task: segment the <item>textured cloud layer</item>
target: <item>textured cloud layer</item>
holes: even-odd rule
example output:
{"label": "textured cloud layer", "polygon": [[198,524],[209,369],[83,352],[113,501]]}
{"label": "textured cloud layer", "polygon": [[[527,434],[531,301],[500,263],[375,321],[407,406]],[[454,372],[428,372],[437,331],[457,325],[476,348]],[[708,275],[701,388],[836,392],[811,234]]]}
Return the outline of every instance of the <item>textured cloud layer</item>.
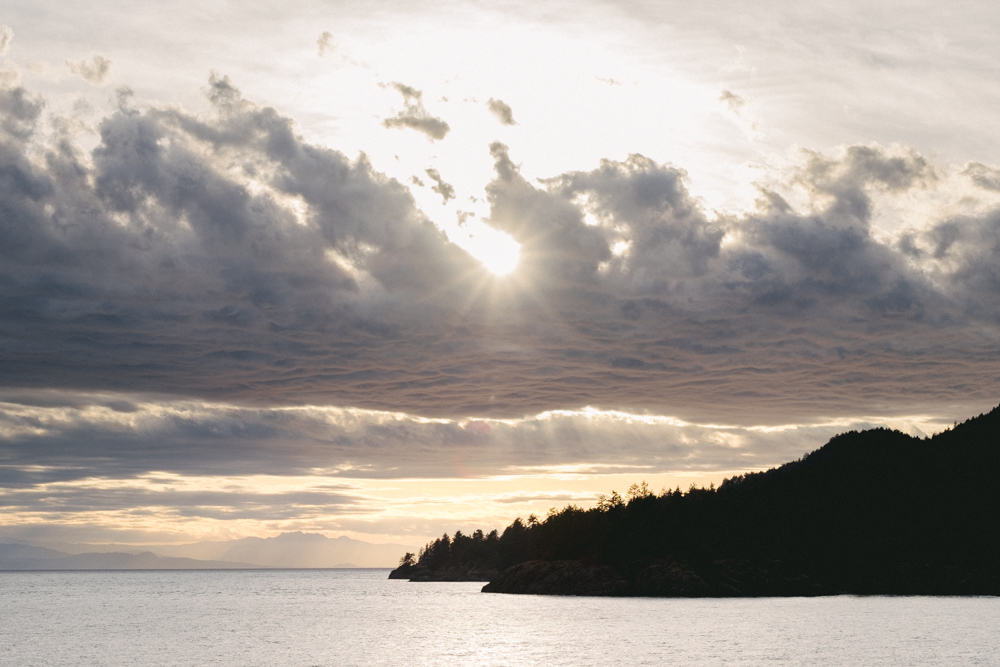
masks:
{"label": "textured cloud layer", "polygon": [[[552,506],[593,503],[596,494],[646,479],[656,486],[682,486],[749,469],[765,468],[800,456],[841,431],[871,426],[865,421],[764,428],[690,424],[667,418],[593,411],[557,412],[519,420],[427,420],[399,414],[319,407],[251,408],[125,395],[43,391],[8,391],[0,395],[0,533],[0,538],[108,540],[190,539],[216,531],[335,530],[384,535],[434,535],[449,530],[505,525],[515,514],[542,513]],[[893,423],[914,432],[940,429],[940,424]]]}
{"label": "textured cloud layer", "polygon": [[31,392],[6,394],[0,401],[0,437],[3,443],[0,484],[10,487],[95,478],[127,479],[158,471],[187,476],[233,475],[318,475],[343,478],[423,478],[486,476],[563,468],[602,474],[618,471],[661,473],[682,470],[723,471],[768,467],[795,458],[817,447],[838,431],[869,426],[868,422],[841,422],[774,429],[686,423],[667,418],[594,411],[559,411],[517,420],[427,420],[402,414],[315,407],[285,408],[254,408],[76,393]]}
{"label": "textured cloud layer", "polygon": [[[514,417],[588,405],[742,424],[779,423],[839,415],[912,414],[953,405],[992,406],[1000,384],[1000,212],[944,219],[890,237],[873,231],[874,197],[928,187],[938,170],[913,151],[856,146],[834,159],[816,154],[794,177],[813,197],[813,208],[800,213],[777,194],[765,190],[759,210],[739,217],[710,218],[687,191],[684,171],[636,155],[534,184],[524,179],[505,145],[491,146],[497,173],[488,190],[492,224],[521,243],[521,266],[510,276],[497,280],[443,235],[416,207],[406,187],[379,174],[366,162],[303,141],[288,118],[244,100],[227,79],[214,77],[209,88],[215,115],[199,118],[174,108],[135,108],[125,95],[118,110],[100,122],[98,146],[87,155],[67,136],[41,136],[42,102],[20,88],[0,90],[0,384],[10,387],[153,393],[261,406],[316,404],[360,407],[434,417]],[[975,164],[966,171],[969,187],[991,188],[994,168]]]}

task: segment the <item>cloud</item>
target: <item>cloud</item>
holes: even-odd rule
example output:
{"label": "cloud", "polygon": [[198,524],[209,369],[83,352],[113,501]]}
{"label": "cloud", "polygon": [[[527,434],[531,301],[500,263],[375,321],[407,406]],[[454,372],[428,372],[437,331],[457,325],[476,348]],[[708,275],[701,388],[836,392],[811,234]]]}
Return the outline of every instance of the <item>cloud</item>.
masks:
{"label": "cloud", "polygon": [[553,506],[562,506],[579,503],[587,505],[593,501],[593,497],[588,494],[568,494],[533,493],[529,494],[507,494],[495,500],[495,502],[506,504],[518,504],[540,502],[553,503]]}
{"label": "cloud", "polygon": [[517,124],[513,117],[512,108],[501,100],[490,98],[487,105],[491,113],[504,125],[515,125]]}
{"label": "cloud", "polygon": [[20,83],[20,73],[16,68],[11,70],[0,70],[0,87],[8,88],[9,87],[14,87]]}
{"label": "cloud", "polygon": [[732,113],[739,115],[741,110],[746,103],[746,100],[742,97],[728,90],[723,90],[720,96],[719,100],[725,104]]}
{"label": "cloud", "polygon": [[14,37],[14,31],[8,26],[4,25],[0,27],[0,55],[4,55],[8,52]]}
{"label": "cloud", "polygon": [[[42,100],[29,94],[22,87],[12,89],[0,89],[0,129],[16,151],[23,146],[22,142],[28,139],[32,136],[44,105]],[[22,156],[8,156],[8,165],[12,163],[27,167],[26,163],[22,162]]]}
{"label": "cloud", "polygon": [[674,419],[594,410],[549,412],[517,420],[428,420],[405,414],[310,406],[294,408],[255,408],[148,397],[125,399],[121,395],[6,391],[0,399],[0,432],[4,445],[4,465],[0,470],[0,487],[39,494],[41,486],[59,483],[99,484],[93,480],[136,480],[150,476],[174,475],[177,479],[266,475],[324,479],[343,492],[355,479],[404,479],[491,476],[579,466],[592,470],[657,474],[681,469],[711,471],[765,468],[803,455],[839,431],[870,426],[870,421],[844,421],[770,429],[689,423]]}
{"label": "cloud", "polygon": [[455,199],[455,190],[451,185],[443,181],[439,173],[436,169],[430,168],[425,170],[428,176],[438,184],[431,187],[432,191],[436,192],[442,196],[443,202],[445,204],[451,199]]}
{"label": "cloud", "polygon": [[1000,169],[990,167],[980,163],[969,163],[963,173],[968,176],[978,186],[984,189],[994,191],[1000,191]]}
{"label": "cloud", "polygon": [[720,95],[719,100],[727,109],[732,121],[741,129],[748,139],[756,139],[760,137],[758,130],[758,124],[747,112],[751,102],[750,100],[725,88]]}
{"label": "cloud", "polygon": [[384,120],[383,125],[387,128],[409,128],[424,133],[430,140],[442,140],[450,130],[448,123],[441,119],[433,116],[424,108],[422,100],[422,92],[401,83],[393,83],[392,86],[402,94],[404,99],[404,109],[395,116]]}
{"label": "cloud", "polygon": [[108,76],[113,61],[99,54],[95,54],[89,62],[85,60],[75,61],[66,60],[65,63],[69,71],[81,77],[89,83],[96,85],[102,84]]}
{"label": "cloud", "polygon": [[322,58],[327,50],[333,50],[335,46],[333,39],[333,35],[328,31],[324,31],[317,40],[318,54]]}
{"label": "cloud", "polygon": [[[586,406],[747,425],[862,414],[934,414],[964,405],[961,415],[995,404],[1000,374],[997,326],[997,212],[942,219],[892,235],[872,228],[877,200],[941,186],[937,167],[911,149],[854,145],[833,156],[814,153],[788,176],[811,202],[799,211],[778,193],[764,190],[757,211],[711,218],[688,191],[684,170],[637,155],[539,181],[525,180],[507,147],[494,143],[487,223],[511,235],[520,245],[520,265],[512,275],[499,280],[446,238],[416,206],[405,186],[380,174],[367,162],[304,141],[289,118],[245,100],[230,80],[213,75],[208,92],[215,113],[196,117],[174,107],[134,107],[127,99],[99,123],[97,144],[88,154],[65,138],[52,142],[37,130],[44,102],[21,88],[0,91],[0,341],[0,383],[7,387],[88,392],[141,393],[246,406],[334,405],[449,419],[477,416],[512,418]],[[418,91],[399,89],[411,101]]]}
{"label": "cloud", "polygon": [[612,483],[605,476],[688,487],[681,470],[689,479],[767,467],[796,458],[822,444],[834,433],[873,426],[872,421],[845,421],[767,429],[689,423],[661,417],[589,410],[545,413],[520,420],[428,420],[409,415],[327,407],[257,408],[121,394],[7,390],[0,393],[0,441],[5,461],[0,468],[0,522],[4,534],[30,539],[189,541],[199,532],[226,530],[344,530],[431,536],[447,529],[505,525],[513,515],[571,503],[589,504]]}
{"label": "cloud", "polygon": [[67,517],[77,514],[117,511],[123,508],[170,507],[167,513],[175,518],[194,517],[224,520],[254,519],[275,521],[306,518],[313,514],[330,514],[349,510],[352,514],[370,512],[370,508],[357,506],[357,500],[349,495],[325,491],[308,491],[269,493],[251,489],[210,491],[167,488],[156,489],[144,488],[140,485],[108,488],[97,485],[92,486],[57,484],[46,488],[17,489],[0,495],[0,513],[6,514],[16,510]]}

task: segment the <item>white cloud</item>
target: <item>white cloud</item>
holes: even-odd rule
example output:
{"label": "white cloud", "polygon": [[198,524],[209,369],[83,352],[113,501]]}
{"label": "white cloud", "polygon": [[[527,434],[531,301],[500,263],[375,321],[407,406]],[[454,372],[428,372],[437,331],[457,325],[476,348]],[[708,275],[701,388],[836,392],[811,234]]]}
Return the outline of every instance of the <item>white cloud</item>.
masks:
{"label": "white cloud", "polygon": [[69,71],[81,77],[89,83],[96,85],[102,84],[106,79],[109,73],[113,61],[99,54],[94,54],[90,61],[84,60],[76,61],[66,60],[65,63]]}
{"label": "white cloud", "polygon": [[335,45],[333,39],[333,35],[328,31],[324,31],[317,40],[318,54],[321,58],[325,55],[326,51],[335,49]]}
{"label": "white cloud", "polygon": [[14,31],[8,26],[4,25],[0,27],[0,55],[5,55],[9,50],[14,37]]}

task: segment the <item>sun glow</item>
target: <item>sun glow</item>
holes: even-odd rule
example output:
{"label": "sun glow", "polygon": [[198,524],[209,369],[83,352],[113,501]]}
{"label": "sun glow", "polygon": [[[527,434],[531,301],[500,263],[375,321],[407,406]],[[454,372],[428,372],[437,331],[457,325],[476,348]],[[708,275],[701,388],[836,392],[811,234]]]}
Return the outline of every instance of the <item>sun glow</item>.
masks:
{"label": "sun glow", "polygon": [[470,223],[456,235],[453,241],[482,263],[485,268],[495,275],[502,276],[510,273],[517,267],[520,257],[520,245],[506,233],[492,228],[483,223]]}

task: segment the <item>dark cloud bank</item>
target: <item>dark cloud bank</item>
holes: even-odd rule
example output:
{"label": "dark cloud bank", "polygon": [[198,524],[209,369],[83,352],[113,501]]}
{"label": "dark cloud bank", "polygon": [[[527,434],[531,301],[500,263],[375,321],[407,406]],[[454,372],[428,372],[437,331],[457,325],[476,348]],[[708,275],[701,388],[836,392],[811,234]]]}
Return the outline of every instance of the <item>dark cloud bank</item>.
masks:
{"label": "dark cloud bank", "polygon": [[[588,405],[731,423],[776,423],[834,415],[914,413],[950,405],[992,405],[1000,387],[1000,213],[951,219],[885,241],[872,233],[872,193],[922,187],[935,172],[919,155],[858,146],[836,160],[816,155],[799,176],[823,204],[814,211],[797,213],[777,194],[764,192],[758,212],[712,221],[686,191],[683,171],[638,156],[535,183],[524,180],[506,146],[492,145],[497,177],[488,187],[492,223],[521,243],[521,265],[513,276],[497,280],[445,238],[415,206],[406,187],[377,173],[366,161],[303,142],[288,118],[245,101],[226,79],[213,78],[209,92],[217,114],[206,120],[172,108],[134,109],[126,102],[99,124],[99,145],[87,156],[67,137],[40,137],[43,103],[22,89],[0,90],[0,381],[7,388],[154,393],[260,407],[303,404],[351,406],[441,417],[486,416],[510,417]],[[969,181],[992,185],[994,170],[974,164]],[[423,109],[411,94],[406,108]]]}

